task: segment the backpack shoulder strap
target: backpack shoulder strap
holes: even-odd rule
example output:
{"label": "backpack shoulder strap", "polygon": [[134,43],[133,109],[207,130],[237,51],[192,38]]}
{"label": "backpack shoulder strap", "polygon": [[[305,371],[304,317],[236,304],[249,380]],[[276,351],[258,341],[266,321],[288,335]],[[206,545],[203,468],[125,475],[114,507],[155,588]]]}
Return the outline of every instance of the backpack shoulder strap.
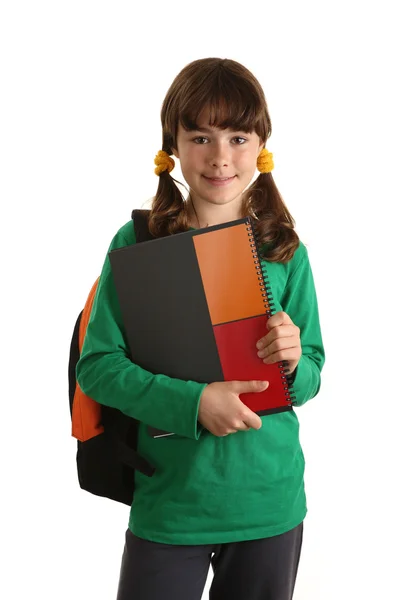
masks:
{"label": "backpack shoulder strap", "polygon": [[149,231],[148,226],[148,220],[150,212],[149,210],[139,209],[134,209],[132,212],[132,218],[134,226],[136,241],[137,243],[150,240],[155,239]]}

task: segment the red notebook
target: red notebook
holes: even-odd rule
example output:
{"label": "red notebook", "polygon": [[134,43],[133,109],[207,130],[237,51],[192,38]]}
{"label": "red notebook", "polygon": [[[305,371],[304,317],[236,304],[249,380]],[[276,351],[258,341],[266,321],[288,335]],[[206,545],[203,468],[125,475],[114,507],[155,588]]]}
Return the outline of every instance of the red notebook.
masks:
{"label": "red notebook", "polygon": [[[129,246],[110,252],[110,259],[116,287],[133,362],[152,372],[182,379],[203,382],[256,379],[269,381],[269,386],[264,392],[243,394],[240,399],[255,412],[262,415],[291,410],[294,398],[290,380],[286,375],[287,368],[284,362],[267,365],[257,356],[256,342],[267,333],[266,322],[275,310],[266,268],[262,268],[259,252],[250,219],[246,218],[216,226],[195,230]],[[155,437],[171,433],[150,428],[151,434]]]}

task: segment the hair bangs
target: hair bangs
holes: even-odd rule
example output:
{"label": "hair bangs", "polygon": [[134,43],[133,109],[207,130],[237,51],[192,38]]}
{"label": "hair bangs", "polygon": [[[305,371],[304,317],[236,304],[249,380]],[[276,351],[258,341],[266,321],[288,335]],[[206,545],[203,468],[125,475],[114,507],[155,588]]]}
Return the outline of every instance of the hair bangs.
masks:
{"label": "hair bangs", "polygon": [[188,131],[199,129],[199,119],[208,118],[208,126],[223,129],[229,129],[250,133],[255,130],[260,137],[265,139],[266,135],[265,110],[262,101],[259,97],[257,92],[250,83],[242,78],[233,77],[231,73],[222,70],[213,77],[210,77],[191,93],[186,96],[179,112],[181,125]]}

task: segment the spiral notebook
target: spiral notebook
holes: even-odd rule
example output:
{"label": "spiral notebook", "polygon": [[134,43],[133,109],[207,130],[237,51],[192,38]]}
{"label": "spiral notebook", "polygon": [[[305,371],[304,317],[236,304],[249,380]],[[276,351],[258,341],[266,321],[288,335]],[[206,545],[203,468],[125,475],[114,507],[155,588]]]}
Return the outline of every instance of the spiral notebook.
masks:
{"label": "spiral notebook", "polygon": [[[251,219],[245,218],[219,225],[198,229],[124,247],[110,252],[109,256],[132,361],[152,373],[204,383],[220,381],[257,379],[269,381],[269,386],[264,392],[240,394],[241,401],[260,416],[291,410],[294,398],[290,378],[286,374],[287,368],[284,362],[267,365],[257,356],[256,342],[267,333],[266,321],[274,312],[274,303],[266,269],[262,266]],[[174,434],[149,427],[150,433],[154,438]]]}

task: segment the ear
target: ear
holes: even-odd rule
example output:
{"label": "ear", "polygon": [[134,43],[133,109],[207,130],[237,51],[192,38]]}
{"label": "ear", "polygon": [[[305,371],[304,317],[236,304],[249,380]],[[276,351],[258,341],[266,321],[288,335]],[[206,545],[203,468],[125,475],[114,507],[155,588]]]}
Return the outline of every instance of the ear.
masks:
{"label": "ear", "polygon": [[177,149],[173,148],[172,149],[172,153],[175,157],[179,159],[179,155]]}
{"label": "ear", "polygon": [[265,143],[264,145],[264,141],[263,143],[262,141],[259,147],[258,154],[259,154],[264,147]]}

